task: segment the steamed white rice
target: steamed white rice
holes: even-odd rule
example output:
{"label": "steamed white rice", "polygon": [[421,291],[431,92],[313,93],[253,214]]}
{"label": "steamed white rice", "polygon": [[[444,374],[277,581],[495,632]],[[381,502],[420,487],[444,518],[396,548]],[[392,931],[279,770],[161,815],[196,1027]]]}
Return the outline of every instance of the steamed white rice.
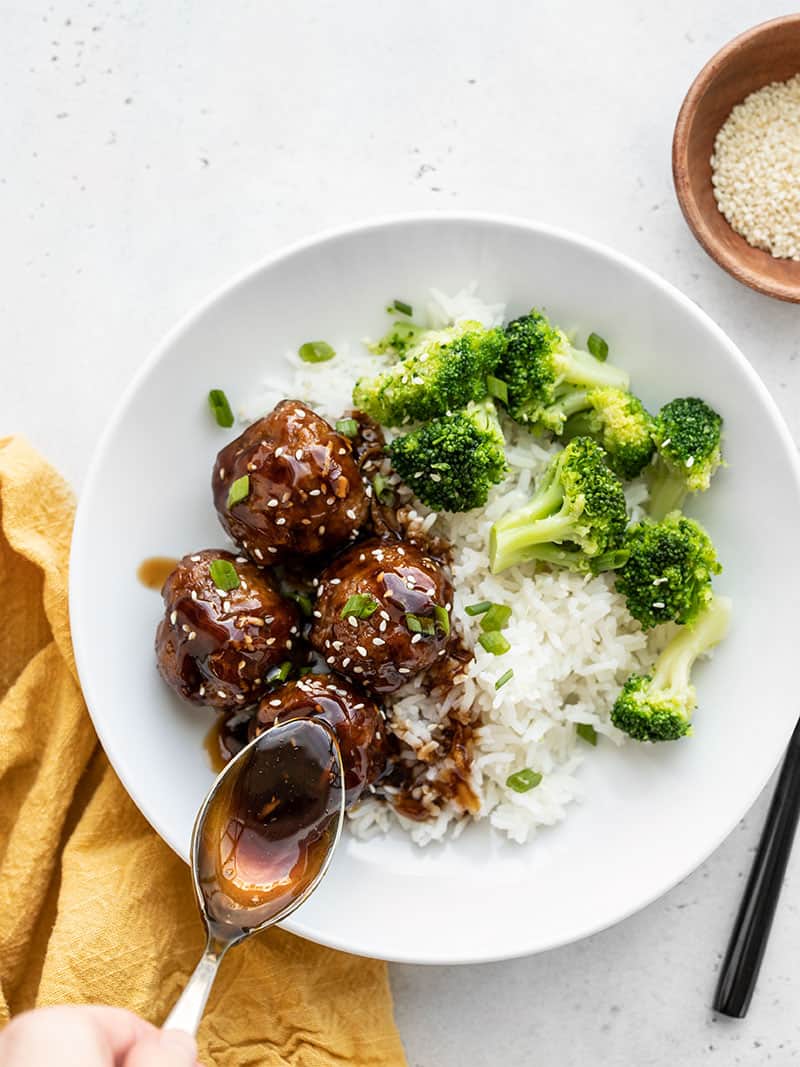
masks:
{"label": "steamed white rice", "polygon": [[[387,710],[394,733],[427,760],[436,748],[437,727],[453,709],[470,709],[476,722],[471,785],[480,806],[473,818],[484,819],[515,842],[526,842],[540,826],[551,826],[565,817],[569,804],[583,795],[578,768],[595,750],[576,736],[575,723],[591,724],[600,735],[619,746],[626,738],[610,723],[610,710],[627,675],[648,669],[656,650],[627,610],[610,574],[592,578],[553,568],[516,567],[496,576],[488,571],[489,528],[499,516],[525,502],[557,446],[545,444],[511,422],[505,422],[509,476],[491,492],[486,509],[459,514],[433,514],[418,504],[424,526],[445,537],[453,546],[454,605],[452,618],[475,657],[444,700],[426,695],[420,679],[410,682],[389,700]],[[358,376],[375,374],[388,359],[371,354],[363,343],[347,344],[332,338],[337,355],[330,363],[303,364],[294,352],[286,355],[292,370],[291,393],[333,421],[351,406],[351,387]],[[351,829],[360,836],[369,836],[399,823],[419,845],[459,834],[469,820],[454,802],[430,804],[431,819],[422,823],[400,815],[390,805],[369,796],[350,811]],[[426,324],[438,327],[473,318],[489,326],[503,322],[504,306],[483,304],[474,285],[451,298],[432,290]],[[485,600],[510,605],[513,614],[504,633],[512,648],[501,657],[488,653],[477,643],[480,618],[467,616],[464,606]],[[540,785],[521,794],[506,786],[508,776],[526,767],[542,774]],[[285,392],[267,383],[252,409],[241,413],[246,422],[282,398]],[[634,517],[647,496],[643,481],[628,486],[628,502]],[[434,779],[443,767],[434,760],[424,773]],[[511,668],[512,679],[496,691],[495,682]]]}

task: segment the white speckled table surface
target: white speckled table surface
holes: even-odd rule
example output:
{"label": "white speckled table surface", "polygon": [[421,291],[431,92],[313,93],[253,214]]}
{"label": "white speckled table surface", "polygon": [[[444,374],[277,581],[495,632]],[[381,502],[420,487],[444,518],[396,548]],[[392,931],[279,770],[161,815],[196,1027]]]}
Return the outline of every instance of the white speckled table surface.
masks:
{"label": "white speckled table surface", "polygon": [[[325,0],[306,5],[166,0],[0,0],[0,120],[7,148],[0,158],[0,351],[5,380],[0,396],[1,431],[24,431],[79,488],[102,424],[140,361],[177,317],[221,283],[270,251],[314,231],[374,214],[422,209],[478,209],[534,217],[603,240],[655,269],[701,304],[737,342],[767,383],[797,436],[800,429],[800,310],[748,292],[719,270],[693,241],[676,206],[670,175],[670,134],[682,96],[701,64],[730,37],[758,21],[793,10],[793,5],[755,0],[560,2],[408,0],[401,5]],[[720,958],[765,812],[767,796],[705,865],[666,897],[618,927],[563,950],[506,964],[459,968],[392,967],[398,1023],[413,1067],[556,1065],[782,1064],[800,1057],[800,911],[800,851],[794,856],[751,1014],[743,1023],[712,1017],[709,1004]]]}

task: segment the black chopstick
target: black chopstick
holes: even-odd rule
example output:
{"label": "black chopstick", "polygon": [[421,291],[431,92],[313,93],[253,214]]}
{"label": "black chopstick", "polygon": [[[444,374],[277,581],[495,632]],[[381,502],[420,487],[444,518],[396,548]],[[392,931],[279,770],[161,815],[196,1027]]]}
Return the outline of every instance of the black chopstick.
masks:
{"label": "black chopstick", "polygon": [[800,811],[800,722],[798,722],[790,741],[725,957],[713,1004],[715,1012],[741,1019],[746,1015],[758,976],[771,927],[794,837]]}

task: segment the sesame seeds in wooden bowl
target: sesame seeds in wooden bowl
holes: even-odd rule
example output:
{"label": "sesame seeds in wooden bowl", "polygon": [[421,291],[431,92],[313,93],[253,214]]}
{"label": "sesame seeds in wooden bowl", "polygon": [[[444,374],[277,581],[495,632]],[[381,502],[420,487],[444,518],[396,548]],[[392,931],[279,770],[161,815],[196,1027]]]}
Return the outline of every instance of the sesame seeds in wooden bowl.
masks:
{"label": "sesame seeds in wooden bowl", "polygon": [[680,109],[673,140],[673,173],[677,197],[689,227],[708,254],[728,273],[751,288],[779,299],[800,303],[800,211],[794,210],[800,203],[800,94],[792,78],[800,73],[800,14],[774,19],[746,31],[723,47],[697,75]]}

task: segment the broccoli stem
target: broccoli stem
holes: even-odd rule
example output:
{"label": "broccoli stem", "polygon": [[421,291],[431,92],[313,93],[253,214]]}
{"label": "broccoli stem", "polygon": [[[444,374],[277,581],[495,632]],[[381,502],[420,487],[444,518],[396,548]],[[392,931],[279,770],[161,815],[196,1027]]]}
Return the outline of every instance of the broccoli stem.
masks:
{"label": "broccoli stem", "polygon": [[660,522],[672,511],[679,510],[682,506],[687,494],[685,481],[681,478],[672,474],[661,460],[657,459],[655,465],[649,469],[647,478],[650,494],[647,507],[648,513],[656,522]]}
{"label": "broccoli stem", "polygon": [[629,374],[607,362],[600,362],[588,352],[570,347],[560,355],[560,370],[564,378],[572,384],[589,388],[611,386],[626,390],[630,383]]}
{"label": "broccoli stem", "polygon": [[727,633],[732,610],[732,603],[728,597],[714,595],[692,626],[683,626],[678,633],[667,645],[657,660],[653,673],[652,688],[656,691],[685,690],[691,685],[691,672],[696,659],[719,643]]}

